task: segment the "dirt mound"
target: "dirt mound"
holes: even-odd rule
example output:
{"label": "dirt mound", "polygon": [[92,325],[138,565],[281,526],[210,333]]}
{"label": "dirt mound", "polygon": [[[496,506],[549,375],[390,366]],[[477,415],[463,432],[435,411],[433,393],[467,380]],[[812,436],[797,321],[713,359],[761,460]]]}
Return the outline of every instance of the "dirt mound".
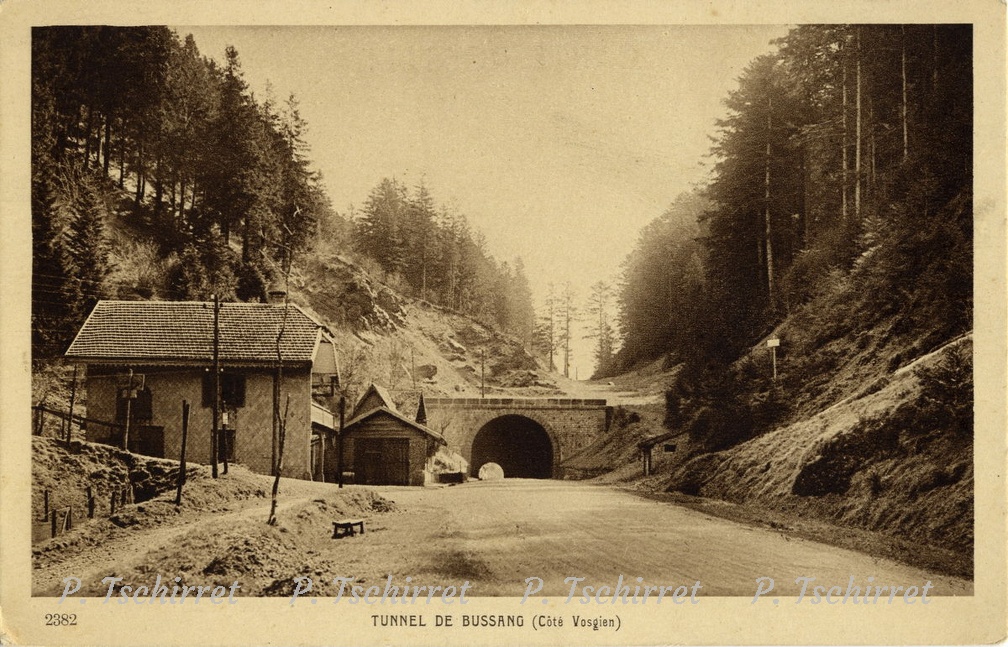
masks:
{"label": "dirt mound", "polygon": [[[87,508],[87,489],[89,485],[96,500],[95,516],[109,515],[112,494],[132,490],[127,496],[132,502],[141,503],[152,499],[163,492],[173,489],[177,482],[179,466],[177,462],[132,454],[121,449],[102,444],[74,441],[69,446],[54,438],[32,437],[32,508],[33,518],[41,520],[45,505],[44,492],[49,491],[49,509],[73,507],[75,519],[85,519]],[[197,478],[200,469],[194,465],[187,470],[188,478]]]}

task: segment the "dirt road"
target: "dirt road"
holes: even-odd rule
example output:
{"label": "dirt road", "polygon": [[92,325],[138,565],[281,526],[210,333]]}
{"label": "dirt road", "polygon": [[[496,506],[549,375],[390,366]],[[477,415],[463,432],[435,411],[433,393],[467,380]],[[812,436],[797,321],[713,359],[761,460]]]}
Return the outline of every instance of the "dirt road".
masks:
{"label": "dirt road", "polygon": [[568,577],[584,577],[583,585],[614,585],[620,575],[633,586],[638,576],[651,585],[703,584],[699,595],[754,595],[757,577],[773,577],[779,595],[798,595],[797,577],[816,577],[814,584],[847,585],[850,575],[863,586],[871,576],[878,585],[922,586],[929,579],[936,595],[972,594],[972,582],[927,572],[831,546],[788,537],[778,532],[745,526],[608,487],[560,481],[508,480],[501,482],[477,482],[441,489],[380,488],[380,494],[397,502],[403,511],[384,520],[376,532],[345,542],[350,573],[372,584],[392,574],[398,581],[409,575],[416,583],[472,583],[472,595],[522,595],[527,577],[541,577],[545,583],[540,595],[567,596],[571,587],[562,580]]}
{"label": "dirt road", "polygon": [[[351,577],[358,583],[382,586],[390,574],[394,584],[457,586],[470,581],[469,596],[522,596],[527,577],[543,579],[542,595],[566,597],[571,591],[565,577],[584,577],[581,585],[614,587],[621,574],[625,584],[648,586],[692,586],[700,580],[698,595],[753,596],[758,577],[773,577],[778,595],[797,595],[797,577],[815,577],[814,583],[846,587],[851,575],[863,587],[872,576],[876,585],[922,586],[930,579],[932,596],[972,594],[972,582],[924,571],[844,549],[786,536],[777,531],[739,524],[607,486],[572,482],[511,479],[497,482],[472,482],[456,486],[423,488],[377,487],[378,494],[397,503],[394,512],[366,489],[355,485],[340,491],[328,484],[286,483],[282,490],[279,526],[266,526],[269,498],[251,498],[202,513],[168,514],[159,525],[121,529],[99,541],[85,541],[39,556],[33,580],[34,595],[59,595],[65,575],[81,576],[86,585],[82,595],[105,595],[103,577],[115,574],[134,584],[149,584],[156,573],[194,583],[241,581],[241,595],[290,596],[295,576],[308,573],[314,580],[313,595],[334,596],[333,577]],[[331,538],[331,520],[347,516],[366,517],[366,534],[335,540]],[[381,509],[365,510],[370,500],[380,501]]]}

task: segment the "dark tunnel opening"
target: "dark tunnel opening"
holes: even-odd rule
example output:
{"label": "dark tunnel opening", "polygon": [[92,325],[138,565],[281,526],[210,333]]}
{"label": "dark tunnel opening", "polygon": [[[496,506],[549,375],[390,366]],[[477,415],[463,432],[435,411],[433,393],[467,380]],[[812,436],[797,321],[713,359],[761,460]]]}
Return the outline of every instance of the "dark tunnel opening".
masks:
{"label": "dark tunnel opening", "polygon": [[536,478],[545,479],[553,477],[553,450],[552,443],[546,431],[539,423],[520,415],[505,415],[490,421],[481,428],[473,440],[470,466],[472,475],[477,476],[481,466],[489,462],[496,463],[502,467],[505,478]]}

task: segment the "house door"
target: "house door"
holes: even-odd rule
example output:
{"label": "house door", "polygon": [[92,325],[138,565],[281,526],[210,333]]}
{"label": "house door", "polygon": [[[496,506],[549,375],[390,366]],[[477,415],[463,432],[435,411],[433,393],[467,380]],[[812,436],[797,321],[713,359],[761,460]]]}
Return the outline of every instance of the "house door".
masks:
{"label": "house door", "polygon": [[357,449],[359,460],[357,467],[360,483],[370,485],[409,485],[409,466],[408,462],[409,450],[409,440],[396,438],[366,439],[362,438],[357,441]]}

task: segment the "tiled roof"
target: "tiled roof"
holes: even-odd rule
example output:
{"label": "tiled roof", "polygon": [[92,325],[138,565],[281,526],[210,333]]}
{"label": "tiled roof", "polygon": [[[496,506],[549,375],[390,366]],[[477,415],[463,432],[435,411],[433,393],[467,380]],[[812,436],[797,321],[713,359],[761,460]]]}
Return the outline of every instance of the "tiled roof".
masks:
{"label": "tiled roof", "polygon": [[[67,357],[81,360],[178,361],[209,361],[212,357],[214,308],[211,302],[115,301],[100,301],[89,316],[66,353]],[[276,339],[284,318],[285,307],[281,305],[254,303],[220,303],[220,360],[226,362],[272,362],[276,360]],[[288,311],[281,344],[281,353],[285,363],[311,363],[321,325],[292,303]]]}

